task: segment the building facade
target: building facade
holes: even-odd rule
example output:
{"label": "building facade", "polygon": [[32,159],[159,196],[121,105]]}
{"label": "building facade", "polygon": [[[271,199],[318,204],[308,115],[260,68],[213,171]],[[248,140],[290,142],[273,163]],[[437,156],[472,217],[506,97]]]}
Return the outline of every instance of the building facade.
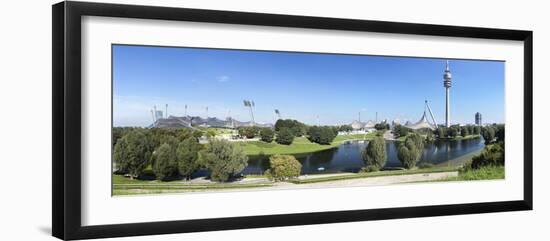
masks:
{"label": "building facade", "polygon": [[477,112],[475,115],[475,124],[479,126],[483,125],[482,124],[482,117],[481,113]]}

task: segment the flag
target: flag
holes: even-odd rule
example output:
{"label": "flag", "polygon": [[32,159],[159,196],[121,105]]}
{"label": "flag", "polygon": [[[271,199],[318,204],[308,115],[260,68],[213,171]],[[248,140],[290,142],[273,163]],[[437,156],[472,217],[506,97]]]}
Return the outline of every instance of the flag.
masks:
{"label": "flag", "polygon": [[253,100],[251,103],[252,108],[253,107],[255,106],[255,105]]}
{"label": "flag", "polygon": [[279,115],[280,113],[278,109],[275,109],[275,113]]}

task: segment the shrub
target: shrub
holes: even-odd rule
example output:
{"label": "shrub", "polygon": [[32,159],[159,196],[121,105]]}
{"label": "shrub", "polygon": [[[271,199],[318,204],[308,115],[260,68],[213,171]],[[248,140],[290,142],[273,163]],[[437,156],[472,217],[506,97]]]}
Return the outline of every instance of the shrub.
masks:
{"label": "shrub", "polygon": [[385,164],[387,157],[385,140],[381,137],[377,136],[370,141],[365,149],[362,153],[362,158],[364,162],[366,167],[374,166],[380,170]]}
{"label": "shrub", "polygon": [[499,142],[499,143],[487,146],[484,149],[479,155],[472,157],[471,168],[476,169],[485,166],[504,166],[505,155],[504,142]]}
{"label": "shrub", "polygon": [[288,145],[292,144],[294,137],[291,130],[288,128],[281,128],[277,133],[276,142],[280,144],[287,145]]}
{"label": "shrub", "polygon": [[229,141],[212,139],[206,146],[206,148],[200,151],[200,161],[210,172],[210,176],[213,181],[219,181],[223,182],[228,180],[236,174],[242,171],[248,165],[248,158],[240,145],[231,143]]}
{"label": "shrub", "polygon": [[435,165],[434,164],[427,162],[422,162],[418,164],[418,166],[420,169],[424,169],[431,168]]}
{"label": "shrub", "polygon": [[402,164],[405,168],[410,169],[415,167],[417,162],[421,156],[423,152],[424,147],[424,143],[423,138],[419,135],[415,133],[415,134],[408,135],[404,142],[399,144],[398,151],[398,158]]}
{"label": "shrub", "polygon": [[270,143],[273,141],[275,132],[270,128],[263,128],[260,132],[260,136],[261,140],[265,142]]}
{"label": "shrub", "polygon": [[366,166],[362,168],[361,168],[360,172],[376,172],[380,170],[380,169],[381,168],[376,165],[370,165]]}
{"label": "shrub", "polygon": [[184,140],[177,146],[176,153],[177,166],[179,174],[187,178],[199,167],[198,160],[198,153],[200,146],[197,140],[193,138],[188,138]]}
{"label": "shrub", "polygon": [[153,171],[155,175],[158,180],[164,180],[175,173],[177,168],[176,157],[176,153],[174,149],[169,143],[164,143],[155,150],[153,158],[154,162],[153,163]]}
{"label": "shrub", "polygon": [[270,180],[279,181],[283,181],[288,179],[295,178],[299,177],[301,170],[302,165],[300,163],[294,156],[288,155],[274,155],[270,157],[270,168],[264,173]]}
{"label": "shrub", "polygon": [[151,156],[151,144],[149,140],[145,134],[140,130],[136,130],[129,131],[129,132],[119,139],[116,144],[114,150],[114,155],[113,157],[118,169],[123,172],[129,173],[131,178],[138,177],[149,163]]}

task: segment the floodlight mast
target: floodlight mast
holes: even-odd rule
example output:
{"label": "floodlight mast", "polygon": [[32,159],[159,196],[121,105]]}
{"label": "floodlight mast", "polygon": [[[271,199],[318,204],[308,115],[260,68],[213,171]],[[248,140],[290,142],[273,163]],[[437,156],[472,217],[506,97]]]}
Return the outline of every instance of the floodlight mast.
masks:
{"label": "floodlight mast", "polygon": [[245,107],[249,107],[249,109],[251,117],[251,125],[254,126],[254,118],[253,111],[252,107],[254,106],[254,102],[252,101],[247,100],[243,100],[243,103]]}

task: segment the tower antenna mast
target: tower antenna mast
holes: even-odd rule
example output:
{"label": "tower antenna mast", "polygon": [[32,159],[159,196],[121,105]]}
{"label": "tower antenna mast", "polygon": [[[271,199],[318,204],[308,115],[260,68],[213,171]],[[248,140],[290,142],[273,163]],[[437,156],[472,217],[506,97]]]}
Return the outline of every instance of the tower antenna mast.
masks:
{"label": "tower antenna mast", "polygon": [[445,88],[446,94],[446,102],[445,121],[445,125],[446,127],[450,127],[451,120],[450,113],[450,88],[452,85],[452,75],[449,66],[449,62],[447,59],[446,63],[445,72],[443,76],[444,80],[443,83]]}

